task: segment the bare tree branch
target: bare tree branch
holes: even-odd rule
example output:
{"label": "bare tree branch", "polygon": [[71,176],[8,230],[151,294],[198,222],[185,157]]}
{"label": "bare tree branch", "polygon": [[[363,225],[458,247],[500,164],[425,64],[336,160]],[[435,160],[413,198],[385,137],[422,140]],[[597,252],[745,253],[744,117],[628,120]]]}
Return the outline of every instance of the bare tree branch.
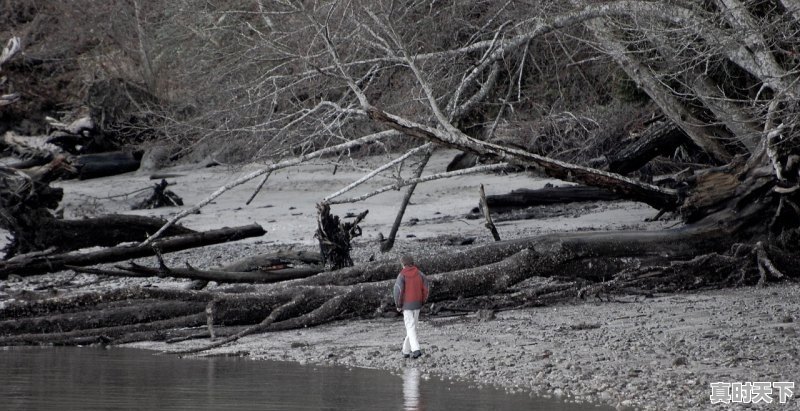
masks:
{"label": "bare tree branch", "polygon": [[483,165],[455,171],[438,173],[427,176],[402,180],[394,184],[384,186],[380,188],[360,196],[344,199],[330,201],[329,204],[341,204],[358,202],[385,192],[398,189],[402,187],[431,181],[448,178],[477,173],[500,170],[507,168],[510,163],[496,163],[498,164]]}

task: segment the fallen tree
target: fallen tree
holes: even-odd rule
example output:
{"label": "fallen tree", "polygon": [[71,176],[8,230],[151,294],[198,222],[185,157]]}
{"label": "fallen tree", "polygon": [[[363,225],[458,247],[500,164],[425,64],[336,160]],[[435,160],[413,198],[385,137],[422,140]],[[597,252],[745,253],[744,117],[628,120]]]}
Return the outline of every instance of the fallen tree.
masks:
{"label": "fallen tree", "polygon": [[76,272],[100,275],[122,277],[162,277],[185,278],[205,282],[214,281],[218,283],[272,283],[310,277],[323,271],[323,258],[319,253],[282,251],[280,252],[253,256],[216,269],[198,269],[186,262],[186,268],[178,268],[168,267],[161,258],[160,252],[156,254],[159,258],[159,268],[147,267],[131,262],[126,266],[116,266],[114,270],[68,266],[64,267]]}
{"label": "fallen tree", "polygon": [[621,196],[612,192],[594,187],[576,186],[563,186],[559,187],[546,187],[539,189],[518,189],[506,194],[489,195],[485,197],[489,209],[493,212],[501,213],[516,209],[537,206],[578,202],[597,201],[609,201],[618,200],[622,198]]}
{"label": "fallen tree", "polygon": [[[65,220],[56,217],[53,212],[63,196],[63,189],[50,187],[49,182],[61,175],[66,170],[72,170],[71,165],[59,157],[46,165],[27,173],[7,168],[0,169],[0,192],[3,196],[0,200],[0,227],[9,231],[12,235],[11,242],[5,249],[6,257],[51,249],[60,253],[96,246],[109,247],[122,243],[140,241],[159,229],[166,222],[160,218],[128,215],[109,215],[78,220]],[[193,233],[193,231],[179,225],[168,229],[168,236]]]}
{"label": "fallen tree", "polygon": [[266,231],[260,226],[256,224],[251,225],[178,235],[163,239],[146,246],[138,245],[123,245],[85,253],[47,254],[12,261],[0,262],[0,279],[5,279],[11,274],[22,276],[34,275],[64,270],[68,266],[87,266],[104,263],[115,262],[154,255],[159,252],[166,253],[208,245],[240,240],[246,238],[264,235]]}
{"label": "fallen tree", "polygon": [[[137,289],[49,300],[28,304],[10,304],[0,311],[0,344],[54,343],[59,344],[130,341],[140,338],[169,338],[174,328],[202,326],[206,324],[206,307],[211,306],[215,326],[257,324],[234,335],[202,348],[221,345],[251,333],[311,326],[335,320],[372,315],[384,311],[392,311],[390,291],[397,272],[397,262],[366,264],[355,271],[369,274],[369,280],[353,272],[354,268],[324,273],[322,277],[278,283],[265,292],[230,294],[217,292]],[[698,252],[732,244],[730,236],[722,229],[699,227],[657,232],[602,232],[555,234],[529,239],[498,242],[483,247],[482,253],[470,250],[423,258],[419,264],[429,271],[432,287],[431,302],[438,302],[494,294],[494,304],[502,305],[504,299],[522,301],[536,293],[537,289],[512,289],[516,285],[529,278],[554,276],[600,284],[602,289],[574,285],[552,291],[572,296],[614,291],[612,281],[623,282],[627,290],[646,287],[658,273],[658,291],[689,289],[722,283],[753,283],[758,281],[760,260],[754,250],[737,249],[738,253],[726,257],[713,253],[699,259]],[[157,303],[167,310],[142,317],[120,316],[103,305],[114,303],[123,306]],[[441,272],[435,268],[450,268],[448,261],[467,260],[466,268]],[[47,332],[30,332],[38,324],[51,322]],[[60,318],[69,318],[69,324],[55,326]],[[626,275],[611,280],[620,270]],[[83,317],[92,317],[92,321],[79,321]]]}

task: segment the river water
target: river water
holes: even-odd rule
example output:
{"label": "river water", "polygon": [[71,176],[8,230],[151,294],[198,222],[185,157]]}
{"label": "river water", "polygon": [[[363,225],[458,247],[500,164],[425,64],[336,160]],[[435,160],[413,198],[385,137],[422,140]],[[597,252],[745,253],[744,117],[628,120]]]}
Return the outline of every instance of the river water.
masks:
{"label": "river water", "polygon": [[416,368],[405,368],[400,375],[377,370],[300,365],[288,362],[256,361],[240,358],[195,358],[183,359],[170,355],[155,355],[149,351],[120,348],[20,348],[0,349],[0,410],[335,410],[492,410],[523,410],[584,411],[601,409],[593,406],[568,404],[521,394],[507,394],[501,390],[490,388],[476,388],[466,383],[452,383],[433,378],[423,378]]}

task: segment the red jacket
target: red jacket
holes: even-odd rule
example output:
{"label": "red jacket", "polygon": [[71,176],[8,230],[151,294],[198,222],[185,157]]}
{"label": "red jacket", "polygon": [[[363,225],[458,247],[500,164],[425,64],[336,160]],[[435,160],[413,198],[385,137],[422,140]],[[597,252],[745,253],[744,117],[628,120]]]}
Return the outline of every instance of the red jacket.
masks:
{"label": "red jacket", "polygon": [[424,275],[416,266],[408,266],[403,268],[397,278],[393,291],[395,303],[397,307],[407,310],[413,310],[420,309],[427,300],[429,295],[429,286],[427,278]]}

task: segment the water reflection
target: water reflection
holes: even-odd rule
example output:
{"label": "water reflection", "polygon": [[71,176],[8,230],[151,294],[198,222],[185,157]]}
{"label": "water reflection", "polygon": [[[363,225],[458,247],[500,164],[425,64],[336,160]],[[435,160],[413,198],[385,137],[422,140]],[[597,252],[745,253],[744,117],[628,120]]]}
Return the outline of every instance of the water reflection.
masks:
{"label": "water reflection", "polygon": [[157,410],[162,411],[242,411],[261,410],[292,411],[325,410],[372,411],[376,409],[407,410],[512,411],[523,409],[530,411],[601,411],[593,406],[577,405],[519,395],[507,395],[503,391],[489,388],[477,390],[460,383],[450,384],[435,378],[422,380],[419,368],[403,369],[401,388],[398,376],[377,370],[303,366],[294,364],[232,358],[182,359],[172,356],[156,356],[144,351],[128,349],[59,348],[37,349],[0,349],[0,410],[11,411]]}
{"label": "water reflection", "polygon": [[424,411],[424,407],[422,401],[419,388],[420,382],[420,373],[418,369],[414,368],[405,368],[403,375],[403,380],[404,410],[409,411]]}

